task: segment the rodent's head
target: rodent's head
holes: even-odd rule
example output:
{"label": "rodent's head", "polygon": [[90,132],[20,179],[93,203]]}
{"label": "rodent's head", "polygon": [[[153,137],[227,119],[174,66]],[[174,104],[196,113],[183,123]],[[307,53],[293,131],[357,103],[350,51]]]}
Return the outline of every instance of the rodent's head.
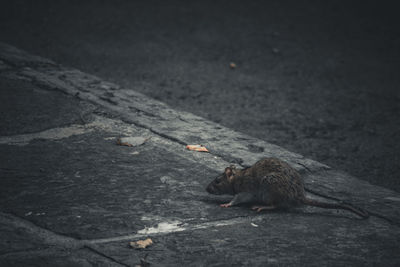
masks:
{"label": "rodent's head", "polygon": [[236,171],[235,167],[234,166],[230,166],[230,167],[225,168],[225,172],[218,176],[207,186],[206,191],[211,194],[219,195],[224,194],[229,194],[233,195],[234,194],[233,185],[233,181]]}

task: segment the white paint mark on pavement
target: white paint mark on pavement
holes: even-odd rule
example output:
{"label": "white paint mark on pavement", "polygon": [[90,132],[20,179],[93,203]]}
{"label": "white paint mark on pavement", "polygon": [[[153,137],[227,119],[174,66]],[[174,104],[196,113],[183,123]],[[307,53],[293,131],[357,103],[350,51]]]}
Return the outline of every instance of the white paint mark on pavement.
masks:
{"label": "white paint mark on pavement", "polygon": [[167,233],[183,231],[186,229],[180,225],[182,225],[183,224],[179,221],[175,221],[171,222],[163,222],[159,223],[156,227],[147,227],[143,229],[138,231],[138,234],[148,235],[151,234],[156,234]]}
{"label": "white paint mark on pavement", "polygon": [[262,220],[262,216],[249,218],[245,217],[234,218],[223,220],[213,221],[196,224],[180,223],[180,221],[175,221],[167,223],[163,222],[158,224],[157,227],[146,228],[142,230],[140,230],[135,234],[126,235],[117,237],[106,238],[102,239],[84,240],[83,242],[91,244],[97,244],[123,241],[139,239],[149,235],[153,236],[185,231],[190,231],[218,227],[247,223],[250,221],[255,222]]}

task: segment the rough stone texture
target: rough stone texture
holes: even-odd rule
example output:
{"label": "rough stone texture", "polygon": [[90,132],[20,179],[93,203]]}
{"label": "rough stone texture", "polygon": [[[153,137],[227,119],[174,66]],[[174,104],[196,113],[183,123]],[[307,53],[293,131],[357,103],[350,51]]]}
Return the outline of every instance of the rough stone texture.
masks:
{"label": "rough stone texture", "polygon": [[0,242],[0,266],[121,266],[115,259],[105,257],[100,253],[88,246],[84,247],[79,241],[68,237],[58,235],[45,229],[41,228],[30,222],[12,215],[0,212],[0,233],[2,238]]}
{"label": "rough stone texture", "polygon": [[1,237],[0,244],[0,253],[3,254],[11,253],[17,251],[25,251],[48,248],[41,242],[40,242],[34,234],[28,234],[24,231],[19,228],[17,228],[9,221],[3,221],[3,219],[0,223],[0,233]]}
{"label": "rough stone texture", "polygon": [[[149,98],[132,90],[122,89],[117,85],[105,83],[95,76],[86,74],[74,69],[70,69],[55,65],[51,69],[33,65],[32,67],[19,69],[22,77],[49,89],[57,89],[71,95],[76,95],[83,100],[87,100],[105,107],[109,110],[116,112],[126,120],[130,121],[183,144],[199,143],[208,147],[212,153],[224,157],[228,161],[240,164],[251,165],[258,158],[273,155],[286,160],[298,169],[306,168],[315,170],[328,167],[320,163],[307,159],[300,155],[293,153],[271,144],[231,130],[192,114],[185,112],[177,112],[163,103]],[[0,43],[0,58],[13,62],[15,48]],[[15,61],[25,66],[35,59],[27,58],[26,64],[22,64],[19,56]]]}
{"label": "rough stone texture", "polygon": [[[346,172],[363,180],[400,192],[400,119],[400,77],[398,73],[400,66],[400,19],[397,1],[360,0],[300,1],[293,0],[277,1],[253,1],[243,4],[243,0],[202,1],[158,0],[140,2],[136,1],[82,1],[14,0],[4,2],[0,11],[0,40],[61,63],[82,70],[164,102],[176,109],[185,110],[235,130],[280,146]],[[228,68],[231,61],[236,63],[237,69]]]}
{"label": "rough stone texture", "polygon": [[[14,135],[17,134],[38,132],[47,129],[76,123],[83,124],[81,116],[90,111],[90,107],[85,103],[81,103],[71,96],[63,98],[59,98],[59,93],[50,91],[38,90],[37,86],[26,80],[4,79],[0,79],[0,97],[1,101],[0,110],[0,136]],[[29,116],[33,109],[35,112],[35,116]]]}
{"label": "rough stone texture", "polygon": [[[155,265],[208,265],[212,266],[273,265],[376,265],[395,266],[400,264],[399,193],[372,185],[326,166],[257,139],[233,131],[199,117],[172,109],[164,104],[76,70],[68,69],[45,60],[38,59],[2,43],[0,53],[3,66],[0,76],[1,84],[14,83],[23,91],[31,92],[35,103],[50,94],[59,101],[57,106],[49,105],[46,113],[55,114],[54,110],[77,107],[65,115],[68,125],[51,122],[44,129],[57,126],[55,133],[38,127],[37,132],[24,135],[26,142],[13,143],[9,136],[0,138],[0,230],[3,240],[0,244],[0,265],[35,265],[39,266],[70,265],[86,266],[115,264],[129,266],[136,264],[148,253],[147,260]],[[258,214],[244,206],[222,209],[218,205],[231,197],[208,195],[204,189],[206,184],[230,162],[247,166],[264,156],[274,156],[284,159],[302,172],[307,186],[316,191],[346,200],[372,211],[371,219],[363,220],[348,212],[306,207]],[[142,145],[135,147],[120,146],[115,143],[118,137],[137,136],[151,138]],[[151,237],[155,244],[142,252],[127,248],[129,241]],[[200,143],[205,145],[212,153],[198,153],[184,149],[187,143]],[[43,112],[32,104],[31,112],[25,112],[25,122],[33,122]],[[27,101],[15,101],[8,111],[17,113]],[[16,132],[23,131],[18,122],[9,119],[7,126]],[[80,128],[76,128],[76,120],[83,111],[87,112]],[[90,107],[79,101],[88,101],[96,105],[96,109]],[[4,96],[12,93],[11,87],[4,87]],[[26,83],[33,83],[35,90],[31,91]]]}
{"label": "rough stone texture", "polygon": [[351,220],[329,216],[321,223],[319,215],[312,213],[296,213],[295,217],[290,214],[274,212],[270,214],[262,216],[261,220],[255,221],[251,217],[246,221],[231,226],[215,227],[191,231],[186,231],[160,236],[152,237],[154,245],[141,251],[133,250],[127,247],[125,242],[115,242],[105,245],[96,245],[96,248],[128,264],[133,264],[138,257],[142,258],[148,253],[147,260],[157,266],[161,265],[166,266],[227,266],[346,266],[360,265],[369,266],[377,265],[386,266],[396,266],[400,259],[399,252],[399,234],[392,235],[393,231],[398,231],[397,227],[379,223],[374,219],[367,221]]}
{"label": "rough stone texture", "polygon": [[6,257],[0,258],[0,266],[13,266],[17,267],[24,266],[33,266],[37,267],[48,266],[60,266],[64,267],[71,266],[69,267],[76,266],[88,267],[91,266],[121,266],[121,264],[108,260],[101,256],[93,254],[90,250],[86,249],[75,251],[56,250],[40,251],[39,252],[26,255],[15,255],[17,256],[10,255]]}
{"label": "rough stone texture", "polygon": [[[137,92],[122,88],[115,84],[104,82],[100,78],[54,64],[53,68],[43,67],[34,64],[35,58],[27,58],[24,64],[19,56],[15,56],[18,64],[25,66],[21,69],[14,69],[11,73],[29,80],[49,90],[53,89],[60,90],[68,94],[73,95],[101,106],[118,115],[123,119],[183,145],[196,143],[205,145],[210,150],[211,154],[221,157],[226,161],[242,165],[251,165],[260,158],[271,156],[280,158],[288,162],[294,167],[304,173],[306,182],[308,182],[308,174],[330,169],[329,167],[266,142],[231,130],[197,116],[184,112],[177,112],[163,103],[149,98]],[[352,187],[360,190],[348,190],[348,195],[357,197],[358,192],[379,191],[380,198],[373,200],[379,203],[388,202],[386,198],[395,193],[389,190],[374,186],[356,179],[349,178],[348,182],[352,184]],[[5,58],[8,62],[12,62],[17,49],[5,44],[1,44],[0,59]],[[331,177],[319,174],[317,183],[324,193],[323,187],[332,183]],[[392,208],[397,206],[397,201],[390,201]],[[313,182],[307,184],[313,187]],[[29,63],[33,66],[26,68]]]}
{"label": "rough stone texture", "polygon": [[[1,209],[26,218],[38,225],[56,232],[82,239],[102,238],[132,233],[167,219],[171,221],[177,220],[182,222],[193,220],[198,222],[225,218],[238,214],[234,209],[221,213],[216,210],[217,202],[204,204],[209,198],[204,189],[210,178],[218,174],[203,165],[185,159],[162,148],[157,144],[148,143],[138,148],[132,148],[116,145],[116,137],[112,140],[103,140],[110,135],[99,132],[93,134],[71,137],[60,142],[46,141],[38,141],[24,147],[3,146],[1,156],[2,168],[8,170],[0,172],[3,178],[0,182]],[[243,210],[237,215],[249,215],[251,211]],[[131,155],[135,151],[138,155]],[[31,212],[31,216],[24,216]]]}

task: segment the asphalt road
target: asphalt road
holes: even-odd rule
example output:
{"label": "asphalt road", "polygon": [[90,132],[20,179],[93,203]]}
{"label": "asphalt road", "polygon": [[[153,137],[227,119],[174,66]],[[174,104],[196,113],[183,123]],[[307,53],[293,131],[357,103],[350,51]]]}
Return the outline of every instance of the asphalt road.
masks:
{"label": "asphalt road", "polygon": [[[400,38],[399,21],[394,4],[370,1],[270,1],[266,4],[262,1],[200,1],[190,4],[183,1],[25,1],[3,1],[0,10],[0,40],[54,60],[65,65],[74,67],[140,92],[167,103],[175,108],[188,111],[220,123],[225,126],[265,140],[347,172],[364,180],[400,191],[400,78],[398,74],[400,63]],[[233,61],[237,67],[232,69],[228,66]]]}

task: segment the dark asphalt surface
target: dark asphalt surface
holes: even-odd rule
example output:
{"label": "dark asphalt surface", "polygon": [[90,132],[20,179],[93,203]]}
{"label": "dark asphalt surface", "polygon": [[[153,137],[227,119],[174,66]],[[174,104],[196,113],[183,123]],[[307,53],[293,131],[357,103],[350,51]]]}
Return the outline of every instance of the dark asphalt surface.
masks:
{"label": "dark asphalt surface", "polygon": [[[267,3],[260,1],[245,2],[241,1],[201,1],[189,4],[183,1],[56,1],[3,1],[0,10],[0,40],[34,53],[99,76],[165,102],[178,109],[185,110],[218,122],[223,125],[284,147],[379,185],[400,191],[400,75],[400,46],[399,21],[395,5],[376,1],[271,1]],[[229,62],[237,63],[237,69],[229,69]]]}

